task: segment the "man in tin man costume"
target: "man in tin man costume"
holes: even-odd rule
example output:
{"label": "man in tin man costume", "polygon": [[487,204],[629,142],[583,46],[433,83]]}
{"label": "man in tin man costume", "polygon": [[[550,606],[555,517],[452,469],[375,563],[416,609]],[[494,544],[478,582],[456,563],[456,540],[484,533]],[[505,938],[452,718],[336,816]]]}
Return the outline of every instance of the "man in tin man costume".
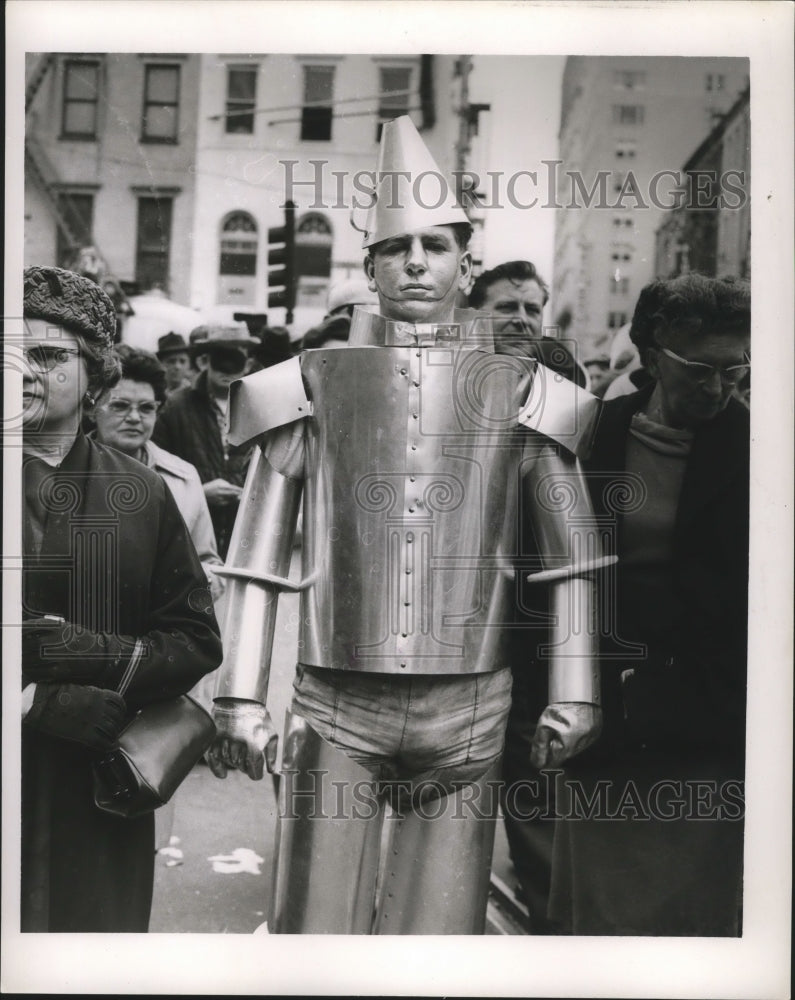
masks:
{"label": "man in tin man costume", "polygon": [[[314,351],[238,381],[232,388],[230,440],[258,440],[223,573],[228,581],[224,661],[216,690],[215,717],[219,733],[209,757],[218,777],[234,767],[257,779],[275,763],[275,736],[265,705],[278,593],[300,589],[299,664],[284,736],[277,843],[269,931],[279,933],[482,934],[498,798],[495,785],[510,700],[511,672],[503,644],[515,597],[518,503],[531,503],[541,559],[536,578],[550,589],[555,625],[551,637],[549,705],[540,718],[532,759],[536,766],[554,766],[594,741],[601,722],[594,628],[594,571],[601,563],[598,536],[577,460],[590,439],[599,401],[538,364],[495,355],[488,318],[455,306],[456,295],[470,283],[469,221],[451,193],[439,207],[416,185],[425,177],[441,178],[437,167],[408,116],[383,128],[374,196],[365,227],[365,272],[381,313],[355,310],[347,348]],[[303,494],[303,572],[299,583],[287,580],[299,503]],[[518,497],[520,477],[535,495]]]}

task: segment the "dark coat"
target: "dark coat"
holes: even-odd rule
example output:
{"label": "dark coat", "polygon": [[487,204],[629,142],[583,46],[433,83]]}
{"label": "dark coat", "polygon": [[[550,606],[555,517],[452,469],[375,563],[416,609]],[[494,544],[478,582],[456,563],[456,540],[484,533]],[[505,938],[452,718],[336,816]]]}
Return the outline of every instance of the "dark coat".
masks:
{"label": "dark coat", "polygon": [[[195,466],[203,484],[221,478],[238,487],[244,484],[252,449],[248,446],[239,447],[229,446],[225,449],[213,404],[207,389],[206,373],[202,372],[191,387],[181,389],[171,394],[159,413],[152,437],[156,444]],[[238,507],[236,502],[221,505],[209,504],[219,552],[223,558],[227,551]]]}
{"label": "dark coat", "polygon": [[[603,735],[594,746],[568,763],[557,801],[560,816],[555,832],[550,916],[574,934],[734,936],[741,928],[748,556],[749,530],[749,413],[733,399],[725,410],[697,430],[687,461],[676,514],[673,544],[673,603],[668,626],[641,657],[618,659],[624,638],[640,636],[622,598],[621,563],[615,568],[615,629],[602,642]],[[592,453],[586,465],[596,515],[616,521],[609,487],[622,481],[631,418],[645,405],[654,387],[605,403]],[[621,514],[612,536],[621,557]],[[603,601],[609,599],[608,576],[600,587]],[[623,685],[620,672],[632,668],[635,674]]]}
{"label": "dark coat", "polygon": [[[23,613],[27,619],[51,613],[100,634],[101,648],[93,652],[102,681],[95,686],[115,687],[128,664],[137,639],[147,647],[124,697],[129,711],[183,693],[221,662],[221,645],[205,575],[171,493],[157,474],[126,456],[80,436],[58,470],[54,470],[54,485],[40,554],[26,554],[23,578]],[[92,751],[81,744],[54,738],[23,724],[22,789],[22,929],[32,931],[147,931],[152,894],[154,853],[153,815],[129,821],[102,812],[94,806],[91,775]]]}
{"label": "dark coat", "polygon": [[[605,709],[608,730],[603,744],[633,742],[669,744],[673,740],[685,747],[722,747],[727,754],[741,755],[744,749],[748,587],[750,426],[748,409],[732,399],[726,409],[696,432],[686,468],[676,514],[673,559],[674,614],[666,625],[666,645],[651,645],[644,659],[607,661],[604,669]],[[636,393],[611,400],[604,405],[594,444],[585,468],[597,517],[617,519],[611,554],[621,554],[621,514],[611,509],[609,484],[619,481],[625,469],[630,420],[646,403],[654,389],[651,385]],[[617,587],[616,632],[619,639],[637,634],[636,623],[628,619],[620,598],[623,590],[620,558],[614,572]],[[620,671],[632,667],[636,673],[625,690],[623,710],[617,704]],[[618,644],[608,636],[602,643],[603,657],[615,652]]]}

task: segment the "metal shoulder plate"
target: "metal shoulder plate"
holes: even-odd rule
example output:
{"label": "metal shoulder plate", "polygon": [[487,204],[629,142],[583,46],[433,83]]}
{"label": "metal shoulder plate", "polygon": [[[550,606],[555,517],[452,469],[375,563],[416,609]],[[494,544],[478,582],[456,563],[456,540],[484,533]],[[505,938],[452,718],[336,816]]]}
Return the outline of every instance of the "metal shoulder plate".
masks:
{"label": "metal shoulder plate", "polygon": [[539,363],[536,365],[528,397],[518,416],[519,423],[558,443],[579,458],[587,457],[590,452],[602,405],[600,399],[560,374]]}
{"label": "metal shoulder plate", "polygon": [[242,445],[268,431],[311,415],[312,408],[305,391],[301,374],[301,361],[298,356],[233,382],[230,389],[229,420],[229,442],[234,445]]}

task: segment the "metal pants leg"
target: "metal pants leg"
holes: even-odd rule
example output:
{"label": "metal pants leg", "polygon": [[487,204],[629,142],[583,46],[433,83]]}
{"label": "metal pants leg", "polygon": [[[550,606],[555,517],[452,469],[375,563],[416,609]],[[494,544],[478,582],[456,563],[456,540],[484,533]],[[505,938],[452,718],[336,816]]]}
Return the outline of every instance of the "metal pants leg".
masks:
{"label": "metal pants leg", "polygon": [[499,760],[481,779],[444,798],[428,802],[418,808],[404,808],[401,817],[388,820],[393,829],[384,871],[375,930],[379,934],[480,934],[484,933],[498,800]]}
{"label": "metal pants leg", "polygon": [[319,736],[303,718],[287,711],[274,864],[274,877],[269,926],[271,933],[313,933],[368,934],[372,931],[384,806],[376,795],[376,783],[370,772]]}

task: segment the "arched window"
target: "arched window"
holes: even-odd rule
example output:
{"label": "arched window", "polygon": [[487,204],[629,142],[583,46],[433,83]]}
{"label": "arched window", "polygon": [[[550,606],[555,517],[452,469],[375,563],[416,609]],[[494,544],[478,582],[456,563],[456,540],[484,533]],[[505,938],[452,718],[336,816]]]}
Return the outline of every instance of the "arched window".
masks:
{"label": "arched window", "polygon": [[220,261],[220,275],[256,276],[258,233],[256,222],[248,212],[236,211],[227,216],[222,225]]}
{"label": "arched window", "polygon": [[310,212],[301,216],[297,221],[295,242],[296,246],[297,270],[299,275],[329,278],[331,270],[331,256],[333,240],[333,230],[328,220],[322,213]]}
{"label": "arched window", "polygon": [[307,238],[307,240],[313,240],[319,237],[324,238],[332,238],[332,228],[326,217],[320,213],[316,212],[310,212],[301,216],[297,226],[297,233]]}

